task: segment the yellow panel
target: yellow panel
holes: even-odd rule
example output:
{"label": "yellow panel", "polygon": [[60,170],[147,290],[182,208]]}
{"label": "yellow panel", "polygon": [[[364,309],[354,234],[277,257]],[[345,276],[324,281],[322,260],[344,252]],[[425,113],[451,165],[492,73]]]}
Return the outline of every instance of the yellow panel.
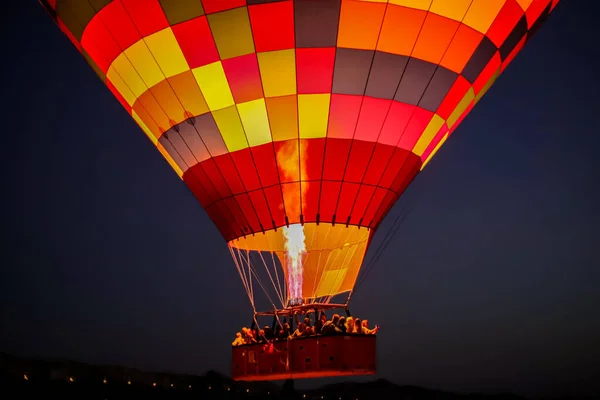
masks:
{"label": "yellow panel", "polygon": [[330,100],[330,94],[307,94],[303,95],[298,95],[298,108],[299,130],[299,137],[304,139],[311,138],[319,138],[326,137],[328,121]]}
{"label": "yellow panel", "polygon": [[467,92],[456,108],[451,114],[447,120],[447,124],[448,128],[452,128],[452,127],[468,107],[475,96],[472,86]]}
{"label": "yellow panel", "polygon": [[454,0],[450,1],[446,0],[433,0],[430,11],[442,16],[455,20],[460,21],[464,18],[466,12],[470,5],[473,0]]}
{"label": "yellow panel", "polygon": [[235,106],[231,106],[226,108],[212,112],[213,117],[216,123],[229,152],[232,152],[238,150],[243,149],[248,147],[248,142],[238,114],[238,112]]}
{"label": "yellow panel", "polygon": [[128,86],[118,73],[115,68],[111,65],[108,71],[106,76],[107,78],[130,106],[134,105],[137,98],[129,88]]}
{"label": "yellow panel", "polygon": [[248,54],[254,53],[254,43],[247,10],[247,7],[241,7],[232,10],[220,12],[208,15],[208,21],[221,59],[226,59]]}
{"label": "yellow panel", "polygon": [[324,271],[322,272],[316,289],[311,297],[318,297],[327,296],[331,294],[336,294],[340,292],[341,286],[348,271],[347,267],[345,268],[332,269],[331,265],[336,263],[343,264],[343,260],[347,259],[347,254],[343,254],[353,250],[333,250],[329,256],[327,264]]}
{"label": "yellow panel", "polygon": [[501,9],[506,2],[506,0],[473,0],[473,2],[469,8],[465,17],[463,23],[482,33],[486,33]]}
{"label": "yellow panel", "polygon": [[295,49],[257,53],[258,60],[265,97],[272,97],[289,95],[297,93],[296,92]]}
{"label": "yellow panel", "polygon": [[516,0],[517,2],[524,11],[526,11],[533,1],[534,0]]}
{"label": "yellow panel", "polygon": [[180,178],[183,176],[183,172],[181,169],[169,154],[160,143],[157,143],[157,147],[159,151],[167,161],[169,164],[175,171]]}
{"label": "yellow panel", "polygon": [[129,60],[148,88],[153,86],[166,78],[143,40],[140,40],[128,48],[124,53]]}
{"label": "yellow panel", "polygon": [[138,124],[154,144],[157,145],[158,141],[158,140],[147,126],[136,112],[132,110],[132,114],[131,114],[133,118]]}
{"label": "yellow panel", "polygon": [[435,136],[439,131],[442,127],[445,121],[441,117],[436,114],[434,114],[432,119],[427,126],[421,135],[418,141],[415,145],[412,152],[420,157],[427,148]]}
{"label": "yellow panel", "polygon": [[475,103],[476,105],[483,96],[484,96],[500,74],[501,68],[499,68],[486,83],[477,94],[475,98]]}
{"label": "yellow panel", "polygon": [[389,0],[389,3],[392,4],[423,10],[427,10],[431,7],[432,0]]}
{"label": "yellow panel", "polygon": [[271,142],[272,139],[264,98],[259,99],[243,103],[237,104],[238,111],[250,146],[255,146]]}
{"label": "yellow panel", "polygon": [[218,61],[217,62],[196,68],[192,71],[199,86],[211,111],[228,107],[235,104],[221,63],[222,62]]}
{"label": "yellow panel", "polygon": [[[121,94],[125,96],[117,84],[124,84],[130,91],[133,96],[133,102],[130,103],[131,106],[139,96],[148,89],[148,88],[140,76],[124,53],[121,53],[112,63],[107,73],[107,77],[115,86]],[[125,98],[129,104],[130,99]],[[120,79],[114,76],[116,75],[120,76]],[[123,80],[120,83],[119,80]]]}
{"label": "yellow panel", "polygon": [[444,136],[436,146],[422,165],[420,169],[422,171],[429,162],[435,155],[441,147],[444,144],[448,137],[448,133],[447,132]]}
{"label": "yellow panel", "polygon": [[162,71],[167,78],[189,70],[189,66],[170,27],[169,27],[144,38],[144,40]]}

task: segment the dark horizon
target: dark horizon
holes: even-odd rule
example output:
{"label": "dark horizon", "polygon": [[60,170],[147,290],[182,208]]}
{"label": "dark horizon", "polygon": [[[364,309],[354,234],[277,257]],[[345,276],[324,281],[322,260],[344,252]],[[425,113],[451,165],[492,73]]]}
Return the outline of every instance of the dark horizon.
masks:
{"label": "dark horizon", "polygon": [[[600,311],[600,283],[598,235],[600,194],[597,123],[600,57],[594,35],[582,31],[594,28],[598,2],[564,0],[386,217],[376,243],[404,206],[412,209],[397,235],[351,302],[352,312],[382,326],[378,339],[378,376],[392,382],[453,391],[510,392],[531,396],[600,395]],[[36,1],[11,3],[3,26],[2,103],[5,137],[2,170],[4,184],[0,294],[0,351],[22,356],[67,358],[95,364],[121,364],[148,370],[167,370],[200,374],[212,369],[230,376],[230,344],[236,331],[250,320],[252,311],[224,241],[204,210]],[[331,380],[297,382],[299,388],[321,386]]]}

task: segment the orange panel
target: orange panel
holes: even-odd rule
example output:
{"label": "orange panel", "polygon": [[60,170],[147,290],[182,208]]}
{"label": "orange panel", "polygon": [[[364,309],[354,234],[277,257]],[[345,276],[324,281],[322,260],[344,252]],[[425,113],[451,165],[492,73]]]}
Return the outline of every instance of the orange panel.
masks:
{"label": "orange panel", "polygon": [[438,64],[441,60],[452,39],[460,24],[459,22],[443,17],[433,13],[429,13],[426,18],[412,54],[412,56],[423,60]]}
{"label": "orange panel", "polygon": [[199,88],[192,72],[191,71],[187,71],[169,78],[168,80],[175,93],[183,105],[188,117],[205,114],[209,110],[205,100]]}
{"label": "orange panel", "polygon": [[379,41],[377,44],[377,50],[379,50],[395,54],[410,55],[415,45],[420,30],[427,15],[426,11],[397,6],[389,5],[382,25]]}
{"label": "orange panel", "polygon": [[361,2],[352,0],[343,0],[341,8],[337,43],[338,47],[372,50],[376,48],[379,33],[384,13],[386,8],[386,4],[380,3]]}
{"label": "orange panel", "polygon": [[170,121],[170,125],[175,125],[187,119],[185,111],[181,103],[171,87],[168,80],[165,79],[149,89],[157,100],[161,107],[167,115]]}
{"label": "orange panel", "polygon": [[441,62],[441,65],[455,72],[460,74],[484,36],[474,29],[463,24],[461,24],[448,49]]}
{"label": "orange panel", "polygon": [[297,96],[292,95],[291,96],[287,96],[267,98],[265,100],[273,138],[273,141],[277,141],[298,138]]}

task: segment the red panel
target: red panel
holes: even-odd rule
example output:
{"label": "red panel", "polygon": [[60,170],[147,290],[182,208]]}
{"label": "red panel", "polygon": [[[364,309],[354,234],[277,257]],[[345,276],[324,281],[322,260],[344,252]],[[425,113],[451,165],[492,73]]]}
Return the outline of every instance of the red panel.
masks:
{"label": "red panel", "polygon": [[527,35],[525,35],[515,47],[507,57],[502,64],[501,72],[503,72],[509,64],[513,61],[517,54],[521,51],[525,44],[527,39]]}
{"label": "red panel", "polygon": [[230,9],[246,5],[246,0],[202,0],[203,8],[204,6],[204,11],[208,14]]}
{"label": "red panel", "polygon": [[328,139],[325,149],[325,160],[323,170],[323,180],[335,180],[342,181],[352,141],[345,139]]}
{"label": "red panel", "polygon": [[432,140],[429,145],[423,153],[421,157],[422,162],[424,162],[429,156],[444,136],[448,131],[448,126],[444,123],[443,125],[435,136]]}
{"label": "red panel", "polygon": [[59,17],[57,17],[57,23],[60,29],[68,38],[72,43],[78,50],[80,53],[82,49],[81,45],[77,39],[73,36],[69,29]]}
{"label": "red panel", "polygon": [[361,185],[358,193],[351,217],[351,224],[356,225],[366,226],[369,221],[364,220],[363,217],[366,211],[366,209],[372,197],[375,190],[374,186]]}
{"label": "red panel", "polygon": [[398,175],[395,182],[393,184],[391,189],[400,196],[406,189],[411,182],[419,171],[422,164],[421,163],[420,158],[410,153],[406,163]]}
{"label": "red panel", "polygon": [[413,116],[402,134],[398,143],[398,147],[411,151],[420,138],[423,132],[433,117],[433,113],[416,106]]}
{"label": "red panel", "polygon": [[305,176],[302,176],[302,180],[320,180],[323,172],[323,158],[325,150],[325,146],[326,138],[321,138],[319,139],[301,139],[301,146],[300,150],[301,154],[301,159],[303,160],[305,168],[304,169]]}
{"label": "red panel", "polygon": [[551,2],[551,0],[533,0],[532,4],[528,8],[526,12],[526,16],[528,27],[529,28],[533,27],[532,26],[541,15],[545,9]]}
{"label": "red panel", "polygon": [[259,68],[255,52],[250,54],[221,61],[231,90],[236,104],[258,99],[263,97],[263,92]]}
{"label": "red panel", "polygon": [[220,196],[212,182],[206,174],[201,164],[197,164],[190,169],[195,176],[202,187],[203,187],[210,199],[211,203],[213,203],[220,199]]}
{"label": "red panel", "polygon": [[261,146],[252,147],[251,150],[261,183],[263,187],[274,185],[279,183],[278,173],[273,145],[269,143]]}
{"label": "red panel", "polygon": [[340,192],[341,182],[337,181],[333,182],[329,181],[323,181],[322,183],[320,205],[319,209],[320,219],[321,222],[332,222],[334,213],[335,213]]}
{"label": "red panel", "polygon": [[363,219],[363,223],[368,226],[373,226],[372,222],[377,212],[380,208],[385,197],[389,190],[377,187],[370,202],[367,207]]}
{"label": "red panel", "polygon": [[267,202],[263,190],[260,189],[249,193],[249,198],[255,209],[260,222],[262,225],[263,229],[267,230],[272,228],[272,220]]}
{"label": "red panel", "polygon": [[94,20],[100,18],[120,48],[120,49],[124,50],[141,39],[141,36],[128,13],[121,2],[117,1],[113,1],[100,10],[98,14],[85,29],[89,29]]}
{"label": "red panel", "polygon": [[373,185],[377,185],[386,169],[394,151],[395,147],[384,145],[380,143],[376,143],[373,154],[372,155],[365,175],[363,179],[363,183]]}
{"label": "red panel", "polygon": [[186,184],[204,208],[209,207],[207,206],[213,202],[210,197],[204,189],[200,183],[198,179],[194,174],[190,168],[183,174],[183,179]]}
{"label": "red panel", "polygon": [[226,240],[230,240],[234,238],[239,236],[239,234],[235,228],[236,224],[231,212],[230,211],[223,201],[219,201],[213,205],[217,208],[218,212],[222,218],[221,226],[218,226],[220,230],[225,230],[226,234],[225,236]]}
{"label": "red panel", "polygon": [[221,198],[227,197],[232,195],[231,191],[225,179],[221,174],[217,165],[212,158],[202,162],[201,164],[206,174],[215,187]]}
{"label": "red panel", "polygon": [[374,98],[365,96],[362,105],[355,134],[354,139],[370,141],[373,142],[377,141],[382,129],[384,121],[392,104],[392,100]]}
{"label": "red panel", "polygon": [[248,232],[243,229],[249,225],[247,220],[244,214],[239,206],[236,201],[234,197],[228,197],[222,201],[230,212],[232,216],[231,224],[233,232],[236,236],[240,236]]}
{"label": "red panel", "polygon": [[279,2],[248,6],[248,8],[253,34],[256,52],[261,52],[288,49],[294,48],[294,10],[292,1]]}
{"label": "red panel", "polygon": [[174,34],[185,57],[191,69],[218,61],[219,57],[207,20],[205,16],[201,16],[191,20],[177,24],[172,27]]}
{"label": "red panel", "polygon": [[352,211],[360,186],[359,184],[355,183],[343,182],[342,185],[336,212],[337,220],[340,223],[346,223]]}
{"label": "red panel", "polygon": [[386,194],[371,224],[372,228],[377,228],[377,227],[393,206],[396,201],[399,197],[393,192],[386,189]]}
{"label": "red panel", "polygon": [[234,196],[240,208],[244,214],[252,232],[250,233],[256,233],[261,231],[258,217],[250,198],[247,194],[242,194]]}
{"label": "red panel", "polygon": [[127,12],[137,28],[142,37],[144,37],[163,29],[169,27],[169,23],[158,0],[148,0],[144,1],[134,0],[121,0]]}
{"label": "red panel", "polygon": [[300,216],[302,213],[302,205],[301,186],[299,182],[293,183],[286,183],[281,185],[283,197],[285,213],[288,217],[288,221],[290,224],[295,223],[300,223]]}
{"label": "red panel", "polygon": [[319,211],[319,204],[321,189],[321,181],[302,181],[303,197],[303,214],[305,222],[312,222],[316,221],[316,215]]}
{"label": "red panel", "polygon": [[345,173],[343,180],[346,181],[360,183],[362,181],[367,169],[367,167],[373,153],[375,146],[375,142],[369,142],[354,140],[351,148]]}
{"label": "red panel", "polygon": [[238,173],[237,169],[230,155],[229,154],[225,154],[214,158],[217,166],[232,192],[235,194],[246,192],[245,188]]}
{"label": "red panel", "polygon": [[498,48],[502,45],[513,29],[519,20],[523,15],[523,11],[516,0],[507,0],[505,4],[489,29],[486,35]]}
{"label": "red panel", "polygon": [[274,142],[273,144],[277,158],[277,166],[279,174],[279,178],[281,182],[295,182],[300,180],[300,165],[299,158],[298,139],[286,140],[288,141]]}
{"label": "red panel", "polygon": [[317,93],[331,93],[335,54],[335,47],[331,48],[300,48],[296,49],[296,68],[298,91],[299,94]]}
{"label": "red panel", "polygon": [[285,212],[283,200],[282,195],[282,190],[280,185],[276,185],[264,189],[265,194],[271,215],[276,226],[283,226],[285,223]]}
{"label": "red panel", "polygon": [[401,170],[403,166],[407,161],[407,157],[411,154],[409,151],[403,150],[398,148],[394,153],[383,175],[382,176],[378,186],[386,188],[391,188],[395,179]]}
{"label": "red panel", "polygon": [[207,213],[216,226],[219,230],[222,236],[227,239],[232,237],[231,231],[225,218],[222,214],[221,209],[218,204],[213,204],[205,209]]}
{"label": "red panel", "polygon": [[56,1],[58,0],[47,0],[48,5],[49,4],[52,9],[56,10]]}
{"label": "red panel", "polygon": [[90,21],[90,22],[87,26],[82,37],[81,45],[102,71],[102,72],[106,73],[110,65],[113,61],[122,51],[109,32],[106,28],[102,19],[97,16]]}
{"label": "red panel", "polygon": [[379,142],[387,145],[396,146],[400,137],[406,128],[417,106],[407,104],[401,102],[393,101],[385,121],[380,135],[378,140]]}
{"label": "red panel", "polygon": [[362,100],[362,96],[332,94],[331,97],[330,112],[327,137],[340,138],[347,138],[349,139],[353,137],[359,113]]}
{"label": "red panel", "polygon": [[249,148],[237,151],[230,153],[239,173],[243,183],[247,191],[252,191],[257,189],[261,187],[261,185],[253,159]]}
{"label": "red panel", "polygon": [[462,99],[468,90],[472,85],[460,74],[452,87],[444,99],[440,106],[436,112],[439,116],[445,120],[449,119],[448,118]]}
{"label": "red panel", "polygon": [[492,58],[488,64],[473,83],[473,87],[475,94],[478,94],[481,90],[488,82],[495,72],[500,68],[501,64],[501,58],[499,52],[496,53]]}
{"label": "red panel", "polygon": [[117,99],[127,111],[131,116],[132,110],[132,108],[123,97],[120,93],[114,86],[111,81],[107,78],[106,80],[106,84],[108,88]]}

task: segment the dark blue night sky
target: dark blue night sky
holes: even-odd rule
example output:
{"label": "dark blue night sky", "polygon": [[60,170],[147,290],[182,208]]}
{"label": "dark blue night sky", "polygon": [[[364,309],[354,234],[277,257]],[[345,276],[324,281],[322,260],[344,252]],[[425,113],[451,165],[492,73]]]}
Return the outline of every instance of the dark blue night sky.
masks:
{"label": "dark blue night sky", "polygon": [[[597,0],[565,0],[405,194],[387,218],[388,225],[406,205],[413,209],[379,262],[353,298],[352,312],[380,325],[378,361],[379,376],[399,383],[451,390],[511,391],[524,394],[600,394],[600,185],[599,132],[600,56]],[[0,257],[0,351],[35,357],[65,357],[93,363],[118,363],[145,369],[200,373],[210,369],[230,373],[230,342],[241,325],[249,324],[251,309],[224,241],[197,201],[36,1],[18,1],[4,7],[2,28],[1,107],[3,129],[2,154],[2,249]],[[316,386],[323,381],[308,381],[298,386]]]}

